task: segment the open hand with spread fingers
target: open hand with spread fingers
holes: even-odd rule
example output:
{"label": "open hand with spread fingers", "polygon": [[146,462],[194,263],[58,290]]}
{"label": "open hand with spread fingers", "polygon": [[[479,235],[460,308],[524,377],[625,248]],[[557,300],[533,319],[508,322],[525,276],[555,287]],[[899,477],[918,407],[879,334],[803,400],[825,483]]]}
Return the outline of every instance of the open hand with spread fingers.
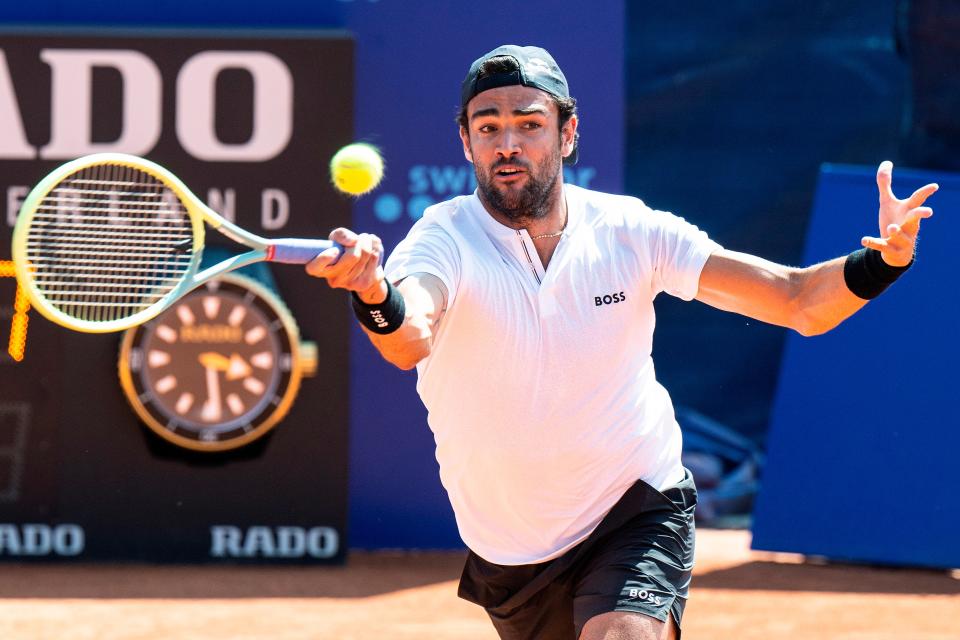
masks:
{"label": "open hand with spread fingers", "polygon": [[880,164],[877,174],[877,182],[879,193],[879,218],[880,238],[866,236],[860,241],[864,247],[871,248],[881,252],[884,262],[895,267],[907,266],[912,261],[921,219],[934,215],[931,207],[923,206],[928,197],[938,190],[938,184],[928,184],[918,189],[908,198],[903,200],[896,198],[892,189],[892,162],[886,160]]}

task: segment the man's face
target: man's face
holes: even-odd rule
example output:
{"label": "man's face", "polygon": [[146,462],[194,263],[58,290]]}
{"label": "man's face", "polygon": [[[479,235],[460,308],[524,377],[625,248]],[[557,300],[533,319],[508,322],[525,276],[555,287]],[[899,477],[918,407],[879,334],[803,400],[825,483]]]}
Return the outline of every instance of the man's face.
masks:
{"label": "man's face", "polygon": [[549,95],[537,89],[518,85],[490,89],[479,94],[470,101],[467,110],[467,128],[460,131],[466,157],[474,164],[480,196],[486,205],[511,221],[540,218],[548,213],[560,194],[562,158],[572,152],[573,136],[577,123],[575,117],[568,121],[561,136],[557,106]]}

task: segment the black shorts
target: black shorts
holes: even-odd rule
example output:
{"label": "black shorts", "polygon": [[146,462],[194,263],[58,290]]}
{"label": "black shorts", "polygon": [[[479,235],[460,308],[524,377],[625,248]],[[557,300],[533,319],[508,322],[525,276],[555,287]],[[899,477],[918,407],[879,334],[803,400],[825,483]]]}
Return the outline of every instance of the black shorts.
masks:
{"label": "black shorts", "polygon": [[665,622],[672,612],[678,639],[693,566],[696,487],[688,470],[684,479],[677,485],[660,492],[642,481],[635,483],[616,504],[589,537],[563,555],[543,563],[509,566],[490,563],[470,551],[461,578],[458,596],[485,608],[501,638],[505,640],[576,640],[589,618],[611,611],[638,612]]}

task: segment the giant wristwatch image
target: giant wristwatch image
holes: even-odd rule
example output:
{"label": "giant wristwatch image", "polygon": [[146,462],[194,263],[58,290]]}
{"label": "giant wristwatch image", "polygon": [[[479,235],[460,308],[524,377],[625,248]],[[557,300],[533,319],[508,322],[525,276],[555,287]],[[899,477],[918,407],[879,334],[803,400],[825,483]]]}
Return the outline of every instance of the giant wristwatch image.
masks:
{"label": "giant wristwatch image", "polygon": [[125,333],[121,345],[118,368],[121,386],[133,409],[149,429],[171,443],[196,451],[221,451],[240,447],[265,435],[287,414],[297,394],[302,377],[315,375],[317,356],[314,344],[301,342],[296,322],[276,293],[252,279],[238,274],[229,274],[205,284],[154,319]]}

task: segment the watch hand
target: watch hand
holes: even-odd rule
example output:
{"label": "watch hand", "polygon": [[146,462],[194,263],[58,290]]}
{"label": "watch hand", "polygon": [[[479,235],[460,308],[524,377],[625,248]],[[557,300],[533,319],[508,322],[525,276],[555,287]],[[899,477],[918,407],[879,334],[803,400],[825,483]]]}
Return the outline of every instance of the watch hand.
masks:
{"label": "watch hand", "polygon": [[221,354],[214,352],[203,352],[197,357],[201,365],[208,369],[212,369],[218,371],[226,372],[226,379],[231,381],[247,377],[251,373],[252,369],[240,355],[235,353],[228,358]]}
{"label": "watch hand", "polygon": [[235,380],[247,377],[252,371],[252,369],[239,354],[234,353],[230,357],[226,371],[226,380]]}
{"label": "watch hand", "polygon": [[214,352],[202,352],[198,357],[200,364],[207,369],[212,369],[216,371],[228,371],[232,361],[220,353]]}
{"label": "watch hand", "polygon": [[208,397],[201,410],[201,418],[206,421],[213,422],[220,420],[222,413],[218,372],[215,368],[207,367],[205,373]]}

